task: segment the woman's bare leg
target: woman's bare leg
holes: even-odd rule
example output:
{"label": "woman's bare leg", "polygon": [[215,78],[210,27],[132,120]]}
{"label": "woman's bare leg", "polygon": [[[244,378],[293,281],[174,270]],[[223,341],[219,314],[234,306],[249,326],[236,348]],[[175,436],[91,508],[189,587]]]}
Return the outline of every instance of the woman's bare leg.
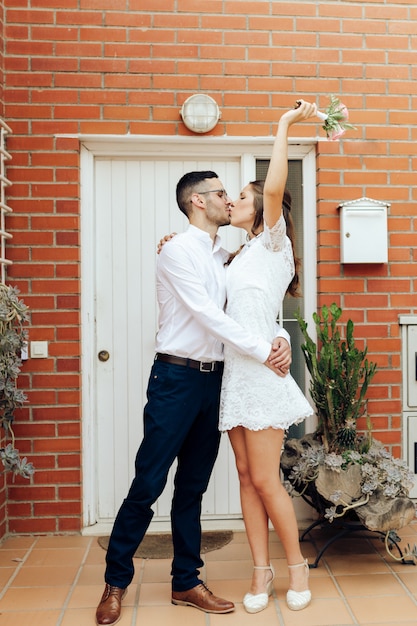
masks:
{"label": "woman's bare leg", "polygon": [[[247,536],[255,566],[266,566],[270,565],[269,546],[268,515],[260,497],[251,481],[248,465],[245,436],[245,428],[237,427],[229,431],[229,437],[234,451],[240,484],[240,493],[242,510]],[[266,585],[271,579],[271,571],[255,569],[253,574],[250,592],[255,595],[264,592]]]}
{"label": "woman's bare leg", "polygon": [[[288,565],[300,564],[304,560],[300,549],[298,525],[292,501],[281,481],[280,474],[280,460],[284,431],[270,428],[259,431],[251,431],[243,428],[244,447],[249,475],[248,482],[257,496],[252,496],[252,500],[259,499],[277,534],[283,546],[286,556]],[[289,569],[290,588],[296,591],[305,591],[308,587],[308,574],[304,568]],[[257,533],[250,523],[249,532]]]}

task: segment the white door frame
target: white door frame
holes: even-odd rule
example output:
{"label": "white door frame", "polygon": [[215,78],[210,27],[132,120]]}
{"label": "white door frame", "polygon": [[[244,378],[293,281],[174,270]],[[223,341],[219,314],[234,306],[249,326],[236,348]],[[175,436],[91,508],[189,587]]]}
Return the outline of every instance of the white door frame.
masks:
{"label": "white door frame", "polygon": [[[94,250],[94,161],[96,157],[131,157],[164,158],[220,155],[240,158],[242,166],[242,187],[253,177],[255,159],[269,159],[274,137],[189,137],[137,135],[133,136],[78,135],[81,145],[80,169],[81,197],[80,237],[81,245],[81,279],[82,403],[82,430],[83,524],[84,532],[88,532],[88,527],[93,527],[94,533],[101,532],[96,523],[96,460],[94,418],[96,408],[94,399],[96,356],[93,352],[95,325],[94,287],[95,283]],[[303,248],[309,261],[303,268],[305,280],[304,285],[305,318],[309,320],[316,309],[316,232],[316,177],[315,140],[293,138],[289,143],[289,159],[302,159],[303,165],[304,240]],[[306,422],[307,431],[314,424]]]}

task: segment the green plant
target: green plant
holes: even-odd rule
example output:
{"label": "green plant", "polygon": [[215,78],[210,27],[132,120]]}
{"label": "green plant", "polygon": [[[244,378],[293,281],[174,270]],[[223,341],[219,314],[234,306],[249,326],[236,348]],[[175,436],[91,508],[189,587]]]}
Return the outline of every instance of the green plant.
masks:
{"label": "green plant", "polygon": [[[366,393],[376,370],[376,365],[366,359],[367,349],[359,350],[355,345],[353,334],[354,326],[351,320],[347,321],[344,339],[337,324],[342,314],[342,309],[333,303],[330,307],[323,306],[320,314],[313,315],[317,333],[317,344],[312,340],[307,331],[307,324],[298,312],[296,316],[305,341],[301,346],[310,376],[310,393],[316,408],[318,423],[315,432],[304,435],[301,439],[287,439],[280,461],[288,490],[293,495],[299,495],[319,513],[319,520],[315,525],[324,521],[331,523],[338,518],[344,518],[345,522],[362,524],[365,528],[385,534],[386,549],[391,554],[391,546],[399,544],[394,539],[393,531],[409,523],[415,516],[415,506],[408,494],[414,482],[414,477],[405,461],[393,457],[383,444],[372,437],[372,423],[366,412]],[[403,562],[417,562],[417,546],[400,555]],[[357,420],[366,413],[366,432],[357,432]]]}
{"label": "green plant", "polygon": [[321,314],[313,313],[317,334],[317,344],[313,341],[307,331],[307,324],[298,312],[296,316],[305,341],[301,346],[311,378],[310,385],[310,393],[317,410],[318,425],[316,432],[320,437],[326,453],[340,453],[346,450],[356,450],[363,453],[370,447],[372,427],[370,418],[366,414],[367,437],[359,437],[356,428],[358,418],[365,414],[366,396],[369,384],[375,374],[376,364],[366,360],[367,349],[360,350],[356,347],[353,335],[354,325],[350,319],[346,325],[346,339],[342,338],[337,323],[342,314],[342,309],[334,303],[328,307],[324,305],[321,310]]}
{"label": "green plant", "polygon": [[21,458],[18,451],[15,447],[15,437],[12,426],[16,408],[22,407],[27,397],[17,386],[17,381],[22,363],[21,354],[27,343],[27,332],[23,325],[28,322],[29,318],[28,308],[18,296],[19,292],[17,288],[0,283],[0,422],[4,429],[7,438],[11,438],[11,443],[0,449],[0,458],[6,471],[28,478],[35,472],[32,463],[28,463],[26,458]]}

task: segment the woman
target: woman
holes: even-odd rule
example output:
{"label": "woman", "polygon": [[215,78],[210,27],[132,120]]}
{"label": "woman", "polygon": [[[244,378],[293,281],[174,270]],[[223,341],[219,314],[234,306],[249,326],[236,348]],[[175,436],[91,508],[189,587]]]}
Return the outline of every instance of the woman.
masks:
{"label": "woman", "polygon": [[[275,573],[270,563],[268,547],[268,521],[270,520],[283,545],[288,563],[290,588],[287,594],[287,606],[294,611],[305,608],[311,602],[311,594],[308,588],[308,565],[300,551],[297,522],[292,502],[280,480],[279,470],[281,452],[285,430],[314,412],[291,376],[279,377],[265,367],[225,346],[225,366],[222,388],[219,430],[228,432],[235,455],[240,484],[242,511],[254,564],[251,588],[242,601],[249,614],[266,609]],[[234,258],[228,269],[227,280],[227,314],[251,331],[267,338],[273,338],[275,321],[286,292],[295,295],[298,282],[295,266],[292,242],[286,233],[286,222],[290,223],[289,210],[289,197],[285,192],[288,169],[288,130],[295,123],[316,115],[316,105],[301,101],[300,106],[287,112],[281,117],[265,182],[249,183],[242,191],[238,200],[231,205],[231,225],[246,229],[249,241]]]}

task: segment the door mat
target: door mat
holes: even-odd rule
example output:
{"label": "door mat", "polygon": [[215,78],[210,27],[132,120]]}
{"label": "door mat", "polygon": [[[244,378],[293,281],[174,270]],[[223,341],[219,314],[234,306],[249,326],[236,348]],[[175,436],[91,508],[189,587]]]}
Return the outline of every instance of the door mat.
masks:
{"label": "door mat", "polygon": [[[170,532],[166,533],[152,533],[146,534],[142,542],[134,555],[135,558],[160,559],[173,558],[172,536]],[[201,552],[202,554],[219,549],[229,543],[233,538],[233,531],[228,530],[224,531],[202,531]],[[98,543],[103,549],[107,550],[109,541],[109,536],[98,537]]]}

